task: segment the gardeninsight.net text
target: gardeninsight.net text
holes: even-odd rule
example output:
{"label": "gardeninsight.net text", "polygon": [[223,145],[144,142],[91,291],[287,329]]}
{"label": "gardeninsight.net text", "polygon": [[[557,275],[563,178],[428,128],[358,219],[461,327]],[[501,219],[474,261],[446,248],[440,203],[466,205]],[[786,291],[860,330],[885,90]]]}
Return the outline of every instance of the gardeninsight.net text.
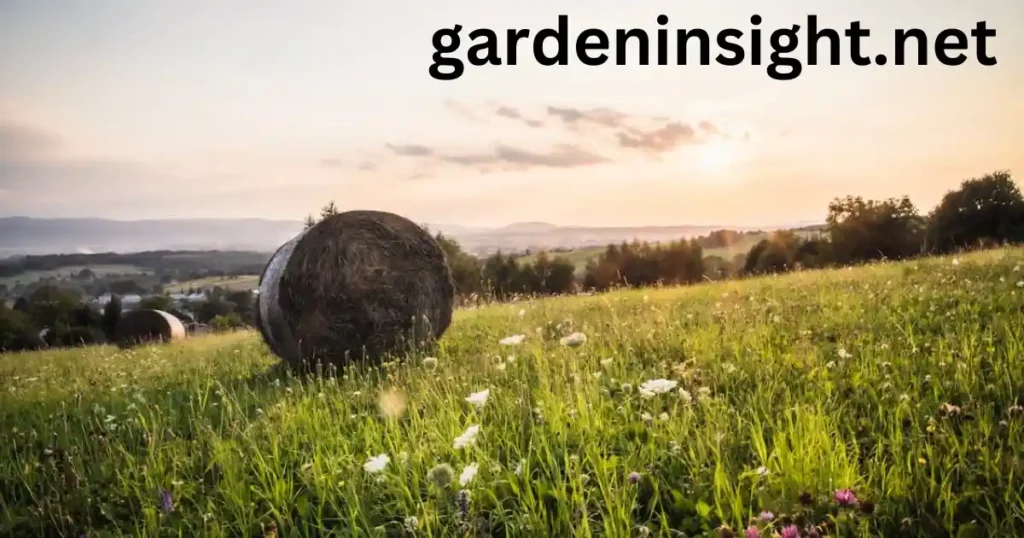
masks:
{"label": "gardeninsight.net text", "polygon": [[[701,29],[658,29],[654,40],[642,29],[617,29],[612,34],[592,27],[581,31],[571,43],[567,15],[558,15],[558,29],[544,28],[533,33],[528,29],[507,29],[504,47],[495,29],[479,28],[464,34],[469,40],[465,61],[452,55],[458,52],[463,43],[462,25],[437,30],[432,37],[434,51],[429,69],[430,76],[438,80],[450,81],[460,78],[466,72],[466,63],[473,66],[517,65],[522,45],[529,46],[536,62],[543,66],[569,65],[571,51],[584,66],[602,66],[613,56],[615,65],[625,65],[634,61],[641,65],[650,65],[653,45],[656,65],[687,66],[696,58],[705,67],[713,60],[720,65],[737,66],[746,61],[755,66],[764,65],[762,17],[756,14],[750,17],[752,28],[747,32],[729,27],[714,33]],[[769,55],[766,71],[769,77],[783,81],[796,79],[803,71],[805,63],[795,52],[806,42],[806,65],[817,66],[822,59],[820,47],[826,42],[825,54],[830,65],[838,65],[843,61],[842,46],[844,39],[848,42],[849,61],[858,66],[885,65],[891,60],[887,52],[878,52],[871,56],[861,38],[871,38],[870,30],[862,27],[860,21],[852,21],[844,31],[819,27],[817,15],[808,15],[806,27],[797,24],[771,31],[768,37]],[[892,65],[928,65],[931,52],[942,66],[959,66],[969,61],[966,52],[973,46],[975,61],[984,66],[996,66],[997,58],[988,55],[987,39],[996,35],[995,29],[987,28],[987,21],[980,21],[968,32],[955,28],[942,29],[931,37],[921,29],[896,29],[888,52],[892,52]],[[670,21],[666,15],[656,17],[657,25],[664,26]],[[545,46],[554,43],[554,51]]]}

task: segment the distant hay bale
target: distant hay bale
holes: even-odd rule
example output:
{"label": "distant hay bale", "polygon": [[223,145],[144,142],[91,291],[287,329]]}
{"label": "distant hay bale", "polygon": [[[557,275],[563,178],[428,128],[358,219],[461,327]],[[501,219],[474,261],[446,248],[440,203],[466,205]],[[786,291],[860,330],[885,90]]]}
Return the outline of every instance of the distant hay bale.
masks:
{"label": "distant hay bale", "polygon": [[164,311],[152,309],[139,309],[125,312],[117,324],[115,335],[115,341],[119,347],[124,348],[147,343],[164,343],[185,338],[186,332],[184,325],[177,317]]}
{"label": "distant hay bale", "polygon": [[454,285],[443,249],[427,231],[404,217],[382,211],[350,211],[327,217],[278,249],[266,266],[260,278],[257,309],[257,322],[264,340],[275,354],[294,367],[308,368],[316,361],[342,368],[353,361],[377,361],[384,356],[434,342],[446,331],[451,321],[454,301]]}

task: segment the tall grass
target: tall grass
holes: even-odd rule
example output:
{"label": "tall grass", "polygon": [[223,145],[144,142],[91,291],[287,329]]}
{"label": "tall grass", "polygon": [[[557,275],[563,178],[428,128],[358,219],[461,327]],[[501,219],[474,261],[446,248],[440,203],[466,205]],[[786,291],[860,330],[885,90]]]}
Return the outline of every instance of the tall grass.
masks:
{"label": "tall grass", "polygon": [[[295,378],[280,369],[254,333],[194,338],[179,344],[126,351],[103,347],[2,356],[0,369],[0,534],[8,536],[634,536],[743,535],[752,524],[759,535],[889,536],[1024,536],[1024,269],[1024,250],[1004,249],[948,258],[669,289],[624,291],[588,297],[556,298],[459,312],[434,357],[407,356],[376,369],[356,368],[339,377]],[[587,336],[579,346],[562,345],[561,339],[574,331]],[[525,334],[520,345],[500,345],[502,338]]]}

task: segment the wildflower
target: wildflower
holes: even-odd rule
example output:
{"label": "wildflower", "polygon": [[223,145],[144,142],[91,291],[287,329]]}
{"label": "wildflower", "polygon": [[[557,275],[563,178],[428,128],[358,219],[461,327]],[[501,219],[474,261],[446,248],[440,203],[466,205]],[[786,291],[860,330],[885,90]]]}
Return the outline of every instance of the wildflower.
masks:
{"label": "wildflower", "polygon": [[958,259],[953,257],[952,264],[954,267],[959,266],[960,263]]}
{"label": "wildflower", "polygon": [[495,369],[500,372],[501,372],[505,371],[507,367],[506,363],[502,362],[495,365]]}
{"label": "wildflower", "polygon": [[174,509],[173,500],[172,494],[166,490],[161,491],[160,507],[162,511],[166,514],[172,513]]}
{"label": "wildflower", "polygon": [[613,362],[611,358],[607,358],[600,361],[601,366],[606,367],[610,366]]}
{"label": "wildflower", "polygon": [[759,466],[755,471],[758,475],[762,477],[766,476],[770,474],[770,470],[768,468],[764,466]]}
{"label": "wildflower", "polygon": [[1014,404],[1008,407],[1007,412],[1010,416],[1015,416],[1024,413],[1024,407],[1018,404]]}
{"label": "wildflower", "polygon": [[678,392],[681,399],[686,403],[692,402],[693,398],[691,394],[687,391],[684,389],[680,388]]}
{"label": "wildflower", "polygon": [[718,536],[722,538],[734,538],[735,534],[732,529],[732,528],[725,524],[723,524],[716,529]]}
{"label": "wildflower", "polygon": [[500,345],[510,346],[522,344],[525,339],[525,334],[521,334],[517,335],[509,336],[498,341]]}
{"label": "wildflower", "polygon": [[744,531],[745,538],[760,538],[761,534],[759,529],[755,525],[751,525]]}
{"label": "wildflower", "polygon": [[725,363],[723,366],[725,373],[730,374],[734,373],[737,369],[733,364],[729,363]]}
{"label": "wildflower", "polygon": [[427,477],[429,481],[439,488],[443,488],[449,485],[453,481],[454,471],[450,465],[443,463],[434,466],[428,473]]}
{"label": "wildflower", "polygon": [[839,489],[834,492],[834,501],[840,506],[846,507],[851,506],[857,503],[857,498],[851,489]]}
{"label": "wildflower", "polygon": [[638,389],[641,395],[646,398],[650,398],[658,394],[665,393],[674,389],[677,385],[677,381],[662,379],[655,379],[644,382]]}
{"label": "wildflower", "polygon": [[407,532],[412,533],[419,527],[419,519],[415,516],[410,516],[405,518],[404,522],[404,526]]}
{"label": "wildflower", "polygon": [[800,534],[799,530],[796,525],[790,525],[783,528],[780,534],[781,538],[799,538]]}
{"label": "wildflower", "polygon": [[835,364],[835,362],[834,361],[830,361],[824,366],[828,369],[830,369],[834,368]]}
{"label": "wildflower", "polygon": [[474,444],[480,429],[480,425],[471,425],[463,433],[454,440],[453,447],[457,449],[463,448]]}
{"label": "wildflower", "polygon": [[698,390],[698,396],[701,398],[706,398],[710,395],[711,389],[708,387],[700,387]]}
{"label": "wildflower", "polygon": [[621,385],[621,390],[626,393],[631,393],[633,388],[632,384],[628,383],[625,383]]}
{"label": "wildflower", "polygon": [[389,456],[386,454],[381,454],[377,456],[369,458],[365,464],[364,462],[364,470],[369,473],[374,474],[381,472],[386,467],[390,460]]}
{"label": "wildflower", "polygon": [[520,309],[517,316],[522,317],[526,314],[525,309]]}
{"label": "wildflower", "polygon": [[630,484],[636,484],[640,481],[641,477],[640,473],[634,471],[634,472],[629,473],[627,479]]}
{"label": "wildflower", "polygon": [[397,418],[404,414],[407,407],[407,399],[404,393],[397,389],[390,389],[381,393],[378,399],[378,407],[383,415]]}
{"label": "wildflower", "polygon": [[645,525],[640,525],[637,529],[640,536],[644,538],[650,536],[651,532],[651,530]]}
{"label": "wildflower", "polygon": [[766,523],[771,521],[775,519],[775,514],[770,511],[762,511],[757,518]]}
{"label": "wildflower", "polygon": [[848,359],[852,357],[852,353],[851,355],[845,348],[839,348],[837,355],[842,359]]}
{"label": "wildflower", "polygon": [[438,359],[434,357],[428,357],[423,359],[423,364],[426,368],[433,369],[437,367],[438,363]]}
{"label": "wildflower", "polygon": [[663,412],[659,415],[658,419],[662,421],[666,421],[669,419],[669,415],[667,412]]}
{"label": "wildflower", "polygon": [[515,364],[516,360],[516,357],[513,355],[511,355],[506,358],[507,365],[508,364]]}
{"label": "wildflower", "polygon": [[653,416],[649,413],[644,411],[641,415],[641,419],[645,422],[650,422],[653,420]]}
{"label": "wildflower", "polygon": [[476,475],[478,471],[478,465],[474,463],[466,466],[462,472],[460,476],[459,481],[460,485],[465,486],[471,482]]}
{"label": "wildflower", "polygon": [[464,518],[468,515],[470,499],[471,498],[469,490],[463,489],[458,492],[456,501],[458,506],[459,515]]}
{"label": "wildflower", "polygon": [[482,408],[486,403],[489,396],[489,389],[485,389],[485,390],[473,393],[468,397],[465,400],[473,405],[478,409]]}
{"label": "wildflower", "polygon": [[579,346],[586,342],[587,338],[585,334],[578,332],[574,332],[568,336],[564,337],[560,340],[560,344],[564,346],[575,347]]}
{"label": "wildflower", "polygon": [[513,472],[516,476],[520,476],[522,472],[524,466],[526,462],[525,460],[520,460],[517,464],[513,471]]}
{"label": "wildflower", "polygon": [[939,410],[940,414],[944,416],[955,416],[961,414],[961,407],[947,403],[944,403]]}

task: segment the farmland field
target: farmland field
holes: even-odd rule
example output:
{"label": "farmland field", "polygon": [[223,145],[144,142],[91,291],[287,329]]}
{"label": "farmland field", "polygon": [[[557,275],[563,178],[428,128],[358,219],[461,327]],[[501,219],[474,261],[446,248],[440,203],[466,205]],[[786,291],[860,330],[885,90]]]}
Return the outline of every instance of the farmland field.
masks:
{"label": "farmland field", "polygon": [[129,275],[148,274],[152,272],[138,266],[109,264],[109,265],[68,266],[48,271],[29,271],[15,276],[5,277],[0,277],[0,283],[12,288],[18,283],[25,285],[31,284],[45,278],[69,278],[73,275],[77,275],[82,269],[89,269],[99,277],[115,274]]}
{"label": "farmland field", "polygon": [[[703,249],[703,257],[718,256],[726,260],[732,260],[735,256],[748,253],[752,247],[762,240],[770,237],[771,233],[744,235],[735,243],[725,247]],[[577,275],[583,274],[586,264],[591,260],[596,260],[598,256],[607,250],[607,245],[597,247],[589,247],[572,250],[565,252],[552,252],[548,253],[550,257],[564,257],[575,266]],[[533,263],[536,258],[536,254],[530,254],[517,259],[521,263]],[[816,236],[818,232],[797,231],[795,232],[799,237],[810,238]]]}
{"label": "farmland field", "polygon": [[[1024,249],[1002,249],[961,256],[676,288],[623,291],[585,297],[557,298],[459,311],[437,350],[385,364],[381,369],[355,368],[339,378],[296,378],[281,372],[255,333],[197,337],[174,345],[125,351],[104,347],[0,356],[0,535],[9,536],[418,536],[701,536],[728,525],[737,536],[813,536],[811,531],[834,536],[1022,536],[1024,526]],[[580,345],[563,345],[560,339],[576,331],[587,336]]]}
{"label": "farmland field", "polygon": [[242,275],[235,277],[208,277],[167,285],[166,290],[171,293],[175,293],[184,292],[191,288],[199,289],[209,287],[221,287],[229,291],[241,291],[254,289],[258,287],[259,279],[259,275]]}

